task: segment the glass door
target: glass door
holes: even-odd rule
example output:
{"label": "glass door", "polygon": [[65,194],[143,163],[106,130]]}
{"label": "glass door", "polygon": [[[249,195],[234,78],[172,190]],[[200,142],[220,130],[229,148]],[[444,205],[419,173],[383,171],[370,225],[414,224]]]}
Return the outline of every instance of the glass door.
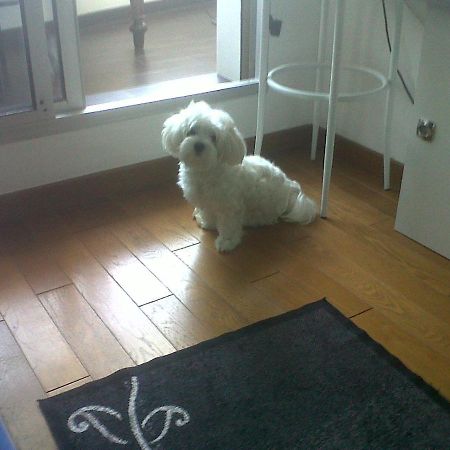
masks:
{"label": "glass door", "polygon": [[3,124],[5,116],[15,116],[20,114],[22,119],[37,115],[45,117],[53,112],[52,97],[45,27],[42,4],[40,0],[0,0],[0,114]]}

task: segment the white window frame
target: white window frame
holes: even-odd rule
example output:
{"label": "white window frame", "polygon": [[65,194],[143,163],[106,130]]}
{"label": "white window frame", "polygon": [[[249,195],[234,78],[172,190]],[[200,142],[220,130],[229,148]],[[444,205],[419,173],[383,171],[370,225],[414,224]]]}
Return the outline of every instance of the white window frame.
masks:
{"label": "white window frame", "polygon": [[[255,78],[223,83],[212,89],[188,91],[166,98],[135,98],[124,101],[86,107],[80,67],[79,40],[76,5],[76,0],[52,0],[53,16],[58,28],[66,97],[64,101],[54,102],[51,78],[51,70],[48,56],[47,39],[45,31],[45,21],[42,0],[19,0],[22,6],[26,6],[23,20],[29,43],[31,64],[33,68],[30,72],[35,111],[19,113],[0,117],[0,144],[76,130],[101,124],[140,116],[151,111],[163,110],[169,106],[177,104],[185,98],[215,98],[219,95],[224,98],[255,94],[257,82]],[[237,56],[239,60],[244,60],[247,66],[252,66],[246,60],[254,56],[248,48],[243,50],[241,45],[241,54]],[[252,14],[255,6],[243,8],[247,15]],[[241,0],[251,3],[262,0]]]}
{"label": "white window frame", "polygon": [[48,119],[54,115],[53,100],[53,95],[51,87],[51,75],[48,60],[47,43],[46,39],[43,9],[41,0],[19,0],[25,45],[27,46],[30,67],[29,74],[29,79],[31,95],[31,110],[9,114],[0,118],[0,122],[2,127],[7,127],[13,124],[19,124],[26,123],[38,120]]}
{"label": "white window frame", "polygon": [[23,29],[24,38],[29,60],[29,78],[32,104],[30,110],[11,113],[0,117],[0,130],[45,120],[54,119],[56,114],[74,110],[82,110],[85,106],[84,97],[82,87],[80,66],[78,29],[76,22],[76,13],[75,0],[57,0],[53,5],[54,20],[57,24],[61,54],[66,98],[61,101],[54,102],[51,75],[51,70],[48,57],[48,48],[45,27],[45,18],[42,0],[19,0],[19,4]]}
{"label": "white window frame", "polygon": [[54,0],[53,5],[54,20],[57,24],[61,53],[66,99],[62,101],[55,103],[55,110],[57,113],[66,112],[70,110],[82,110],[85,106],[85,99],[82,86],[79,49],[79,36],[78,32],[76,2],[75,0]]}

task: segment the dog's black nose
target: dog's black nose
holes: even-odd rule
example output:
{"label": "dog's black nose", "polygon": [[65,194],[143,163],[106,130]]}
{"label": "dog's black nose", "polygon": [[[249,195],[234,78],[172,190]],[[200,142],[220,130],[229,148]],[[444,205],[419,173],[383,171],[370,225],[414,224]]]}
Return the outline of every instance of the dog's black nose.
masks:
{"label": "dog's black nose", "polygon": [[204,143],[200,142],[196,142],[194,145],[194,149],[197,154],[199,154],[203,151],[205,147]]}

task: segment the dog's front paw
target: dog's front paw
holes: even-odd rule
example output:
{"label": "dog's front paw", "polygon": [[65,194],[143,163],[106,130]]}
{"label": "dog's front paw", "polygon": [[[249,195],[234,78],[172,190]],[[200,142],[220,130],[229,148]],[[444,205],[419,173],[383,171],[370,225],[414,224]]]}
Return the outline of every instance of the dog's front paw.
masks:
{"label": "dog's front paw", "polygon": [[241,240],[240,236],[230,237],[224,238],[226,237],[220,236],[216,239],[215,243],[216,249],[220,252],[229,252],[236,248],[239,244]]}

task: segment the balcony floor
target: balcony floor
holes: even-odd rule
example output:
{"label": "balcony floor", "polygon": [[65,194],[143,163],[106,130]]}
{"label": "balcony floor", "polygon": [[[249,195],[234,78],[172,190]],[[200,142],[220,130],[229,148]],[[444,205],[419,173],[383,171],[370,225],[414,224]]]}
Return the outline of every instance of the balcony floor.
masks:
{"label": "balcony floor", "polygon": [[[80,50],[83,84],[88,104],[92,104],[99,94],[109,92],[115,100],[135,94],[135,89],[147,85],[183,78],[187,78],[216,72],[216,27],[214,21],[216,10],[216,1],[209,1],[147,14],[146,19],[148,29],[145,35],[144,53],[135,54],[132,35],[129,30],[130,20],[127,18],[110,21],[99,20],[98,24],[80,25]],[[112,94],[113,91],[130,91],[126,92]]]}

